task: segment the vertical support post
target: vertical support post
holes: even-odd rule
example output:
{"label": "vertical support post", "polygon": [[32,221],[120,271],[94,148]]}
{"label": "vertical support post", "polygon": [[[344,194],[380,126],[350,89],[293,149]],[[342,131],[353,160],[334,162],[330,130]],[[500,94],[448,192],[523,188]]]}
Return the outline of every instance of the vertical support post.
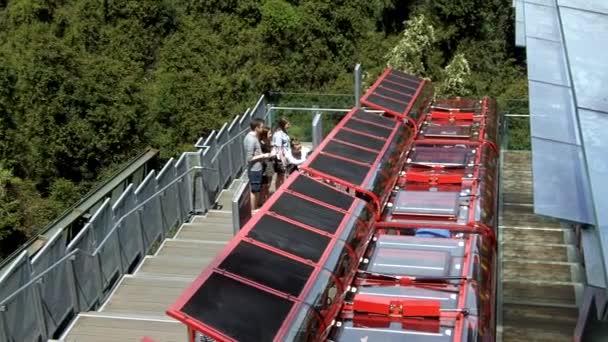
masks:
{"label": "vertical support post", "polygon": [[362,79],[362,73],[361,64],[356,64],[355,68],[354,69],[354,76],[355,80],[354,91],[355,102],[354,106],[358,108],[359,106],[360,108],[361,87]]}
{"label": "vertical support post", "polygon": [[78,281],[76,277],[75,266],[75,261],[76,255],[72,255],[69,259],[69,263],[67,266],[67,270],[70,281],[68,281],[70,289],[70,293],[75,304],[75,309],[79,312],[83,311],[83,310],[80,304],[80,300],[78,292]]}
{"label": "vertical support post", "polygon": [[267,126],[273,129],[273,123],[274,125],[273,118],[273,109],[268,109],[265,121]]}
{"label": "vertical support post", "polygon": [[312,136],[313,149],[320,145],[323,139],[323,130],[322,113],[320,112],[315,112],[315,114],[312,123],[312,130],[313,138]]}
{"label": "vertical support post", "polygon": [[44,341],[48,338],[48,331],[47,324],[44,313],[41,291],[42,281],[41,277],[33,286],[33,299],[35,303],[35,309],[39,326]]}
{"label": "vertical support post", "polygon": [[7,342],[11,341],[11,339],[9,335],[8,325],[6,321],[6,312],[7,310],[5,305],[0,305],[0,342]]}

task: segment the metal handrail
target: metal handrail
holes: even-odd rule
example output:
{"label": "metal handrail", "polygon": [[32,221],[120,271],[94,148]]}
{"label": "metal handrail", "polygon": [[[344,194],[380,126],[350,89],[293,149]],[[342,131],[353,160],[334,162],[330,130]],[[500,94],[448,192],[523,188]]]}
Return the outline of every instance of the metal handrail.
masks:
{"label": "metal handrail", "polygon": [[12,293],[0,302],[0,311],[3,311],[5,305],[22,292],[29,288],[29,287],[38,283],[39,279],[43,278],[44,276],[67,260],[72,258],[77,253],[81,253],[87,256],[91,257],[95,257],[95,254],[90,254],[86,252],[79,249],[74,249],[76,250],[71,251],[65,255],[56,262],[50,266],[45,270],[32,278],[25,284]]}
{"label": "metal handrail", "polygon": [[134,213],[161,194],[167,190],[174,184],[180,182],[183,178],[187,176],[192,172],[198,170],[212,170],[218,172],[220,172],[214,168],[205,167],[201,166],[194,166],[176,178],[161,189],[154,193],[149,198],[144,201],[140,203],[128,212],[119,218],[103,240],[100,243],[98,247],[94,250],[94,254],[93,256],[97,255],[106,242],[118,228],[123,221],[129,216]]}

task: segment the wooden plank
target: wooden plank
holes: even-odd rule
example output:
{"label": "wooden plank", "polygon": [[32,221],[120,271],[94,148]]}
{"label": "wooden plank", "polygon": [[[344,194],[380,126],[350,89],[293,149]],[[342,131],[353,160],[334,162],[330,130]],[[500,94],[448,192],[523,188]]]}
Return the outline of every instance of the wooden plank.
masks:
{"label": "wooden plank", "polygon": [[190,283],[186,280],[155,279],[131,277],[125,277],[120,286],[101,311],[108,313],[125,313],[138,314],[148,316],[157,316],[161,318],[168,318],[165,313],[167,309],[179,296]]}
{"label": "wooden plank", "polygon": [[143,336],[147,336],[155,340],[155,342],[182,342],[186,340],[187,333],[185,326],[177,322],[152,320],[150,319],[129,319],[98,316],[80,315],[75,324],[64,340],[68,342],[123,342],[128,341],[139,342]]}

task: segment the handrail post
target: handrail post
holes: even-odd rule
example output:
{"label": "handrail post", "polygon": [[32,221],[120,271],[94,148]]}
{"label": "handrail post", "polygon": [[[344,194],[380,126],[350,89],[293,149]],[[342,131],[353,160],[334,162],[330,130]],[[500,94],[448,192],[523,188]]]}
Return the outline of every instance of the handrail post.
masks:
{"label": "handrail post", "polygon": [[97,263],[100,276],[100,286],[97,297],[97,302],[99,302],[102,298],[105,285],[104,283],[105,281],[105,276],[103,272],[103,266],[101,260],[101,254],[99,253],[97,254],[93,254],[93,257],[97,259]]}
{"label": "handrail post", "polygon": [[83,311],[80,304],[80,300],[78,292],[78,281],[76,277],[75,265],[75,261],[76,255],[72,255],[69,260],[67,267],[67,271],[70,279],[68,282],[70,287],[70,293],[73,298],[77,311],[79,312]]}
{"label": "handrail post", "polygon": [[362,73],[361,64],[356,64],[355,68],[354,69],[354,76],[355,80],[354,91],[355,102],[354,106],[358,108],[361,105],[359,104],[361,93]]}

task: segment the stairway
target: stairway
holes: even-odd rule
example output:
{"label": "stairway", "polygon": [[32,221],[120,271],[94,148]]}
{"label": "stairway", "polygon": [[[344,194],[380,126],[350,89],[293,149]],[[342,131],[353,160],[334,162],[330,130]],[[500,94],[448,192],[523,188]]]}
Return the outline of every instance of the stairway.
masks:
{"label": "stairway", "polygon": [[146,256],[135,272],[122,278],[107,301],[98,311],[79,314],[61,339],[67,342],[123,342],[128,341],[139,342],[144,335],[153,338],[155,342],[180,342],[187,341],[187,332],[185,326],[164,314],[168,308],[194,279],[206,267],[233,236],[231,201],[234,193],[243,180],[236,179],[218,198],[217,203],[223,206],[222,210],[211,210],[204,216],[196,216],[188,223],[184,223],[173,237],[166,239],[154,255]]}
{"label": "stairway", "polygon": [[503,342],[524,341],[571,341],[576,323],[578,312],[577,303],[581,292],[584,275],[575,246],[575,232],[570,228],[563,227],[559,221],[533,214],[531,158],[530,152],[518,151],[505,151],[503,155],[503,163],[501,172],[502,194],[502,211],[499,221],[499,267],[502,308],[502,326],[497,326]]}

